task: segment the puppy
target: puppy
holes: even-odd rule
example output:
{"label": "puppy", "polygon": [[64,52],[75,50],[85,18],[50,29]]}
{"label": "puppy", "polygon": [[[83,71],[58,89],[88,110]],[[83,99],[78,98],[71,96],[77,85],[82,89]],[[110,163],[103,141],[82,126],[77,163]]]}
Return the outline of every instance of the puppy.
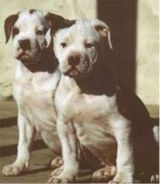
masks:
{"label": "puppy", "polygon": [[[112,67],[112,63],[109,59],[109,53],[112,48],[110,29],[105,23],[99,20],[78,20],[75,24],[68,28],[58,31],[54,39],[55,47],[54,46],[55,54],[59,61],[62,76],[55,94],[55,103],[58,115],[57,124],[57,130],[62,146],[63,162],[64,160],[63,170],[57,177],[53,177],[51,181],[54,182],[73,182],[79,171],[80,156],[84,149],[88,149],[95,156],[105,163],[104,167],[97,171],[95,175],[101,175],[107,182],[108,176],[108,172],[105,177],[106,168],[110,165],[113,169],[116,163],[116,174],[112,181],[113,182],[124,183],[133,183],[135,171],[135,154],[139,148],[141,151],[141,143],[145,141],[145,157],[150,155],[153,149],[153,138],[149,115],[143,103],[135,96],[117,84]],[[142,154],[141,162],[147,161],[146,167],[150,164],[148,160],[143,158]],[[146,135],[151,137],[148,141]]]}
{"label": "puppy", "polygon": [[63,28],[69,26],[75,22],[67,20],[60,16],[46,12],[31,9],[14,14],[6,18],[4,27],[5,29],[6,41],[7,43],[11,35],[13,39],[14,56],[17,60],[17,63],[13,87],[13,93],[18,109],[18,120],[19,136],[17,157],[14,163],[3,167],[2,173],[5,175],[18,175],[27,169],[28,169],[30,157],[30,147],[36,132],[40,133],[45,143],[52,149],[54,153],[59,154],[61,153],[61,148],[57,134],[55,125],[57,117],[54,105],[52,101],[60,76],[60,73],[58,69],[58,65],[55,59],[53,51],[53,40],[52,38],[54,34],[59,28]]}

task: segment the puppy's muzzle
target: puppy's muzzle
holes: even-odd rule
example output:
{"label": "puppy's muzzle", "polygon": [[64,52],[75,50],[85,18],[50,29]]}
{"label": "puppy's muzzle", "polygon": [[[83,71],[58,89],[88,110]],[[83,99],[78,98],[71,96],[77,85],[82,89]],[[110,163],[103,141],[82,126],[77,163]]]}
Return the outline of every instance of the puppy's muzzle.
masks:
{"label": "puppy's muzzle", "polygon": [[73,67],[74,67],[80,63],[81,57],[79,53],[75,53],[71,54],[68,58],[68,64]]}
{"label": "puppy's muzzle", "polygon": [[19,46],[22,50],[23,48],[23,51],[30,50],[31,48],[31,44],[29,39],[25,39],[23,40],[19,40]]}

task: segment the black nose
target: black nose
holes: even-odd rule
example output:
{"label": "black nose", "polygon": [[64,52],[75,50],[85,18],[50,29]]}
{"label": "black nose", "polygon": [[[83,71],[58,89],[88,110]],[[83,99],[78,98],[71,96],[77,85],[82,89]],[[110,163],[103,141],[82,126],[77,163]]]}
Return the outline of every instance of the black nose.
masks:
{"label": "black nose", "polygon": [[30,41],[29,39],[25,39],[23,40],[19,40],[19,44],[20,48],[22,48],[24,50],[29,50],[31,48]]}
{"label": "black nose", "polygon": [[74,66],[79,64],[80,62],[80,54],[73,54],[69,56],[68,61],[69,65],[70,65]]}

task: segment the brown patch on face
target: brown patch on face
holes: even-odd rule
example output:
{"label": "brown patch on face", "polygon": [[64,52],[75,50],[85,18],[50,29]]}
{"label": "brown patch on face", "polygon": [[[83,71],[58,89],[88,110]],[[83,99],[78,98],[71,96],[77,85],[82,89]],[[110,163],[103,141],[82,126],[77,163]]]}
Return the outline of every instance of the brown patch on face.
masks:
{"label": "brown patch on face", "polygon": [[62,17],[62,16],[51,13],[48,13],[45,18],[46,18],[46,19],[49,23],[52,29],[52,34],[54,33],[59,29],[71,26],[72,25],[75,23],[75,20],[69,20]]}

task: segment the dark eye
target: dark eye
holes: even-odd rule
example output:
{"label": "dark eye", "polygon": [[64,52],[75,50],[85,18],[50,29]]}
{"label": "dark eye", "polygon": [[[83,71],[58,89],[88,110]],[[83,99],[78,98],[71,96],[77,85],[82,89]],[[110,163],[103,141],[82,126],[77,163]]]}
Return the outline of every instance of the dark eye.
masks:
{"label": "dark eye", "polygon": [[59,45],[63,46],[61,47],[64,48],[67,46],[67,43],[63,42]]}
{"label": "dark eye", "polygon": [[43,35],[44,33],[44,31],[42,30],[37,30],[36,33],[38,35]]}
{"label": "dark eye", "polygon": [[94,43],[85,43],[85,46],[86,48],[90,48],[94,46]]}
{"label": "dark eye", "polygon": [[14,29],[13,27],[12,34],[13,37],[19,33],[19,29],[15,27]]}

